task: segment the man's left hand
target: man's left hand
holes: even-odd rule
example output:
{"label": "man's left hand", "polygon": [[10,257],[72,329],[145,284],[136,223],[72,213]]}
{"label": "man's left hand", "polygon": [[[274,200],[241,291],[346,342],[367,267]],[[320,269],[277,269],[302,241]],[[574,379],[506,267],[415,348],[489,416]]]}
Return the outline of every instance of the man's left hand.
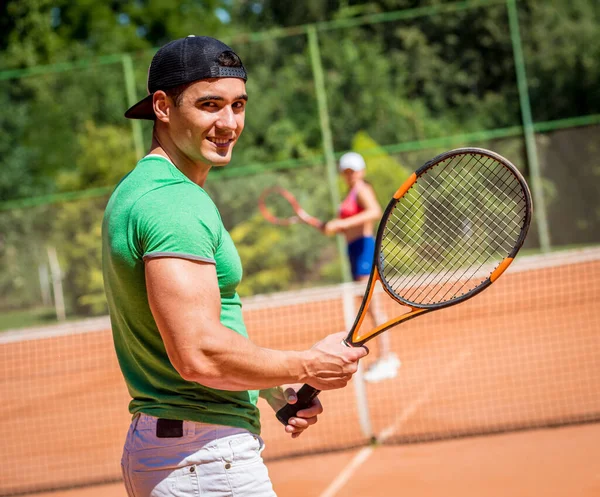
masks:
{"label": "man's left hand", "polygon": [[[318,421],[317,416],[323,412],[323,408],[318,398],[316,396],[310,407],[299,411],[296,415],[288,420],[288,425],[285,426],[285,431],[295,438],[299,437],[303,431]],[[300,383],[295,385],[286,385],[261,391],[261,395],[269,404],[273,409],[276,412],[287,404],[294,404],[297,400],[296,392],[302,387]]]}

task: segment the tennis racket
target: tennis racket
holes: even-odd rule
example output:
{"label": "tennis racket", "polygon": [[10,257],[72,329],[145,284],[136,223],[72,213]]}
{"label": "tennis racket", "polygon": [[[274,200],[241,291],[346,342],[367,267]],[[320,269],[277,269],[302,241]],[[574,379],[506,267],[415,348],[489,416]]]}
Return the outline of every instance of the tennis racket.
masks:
{"label": "tennis racket", "polygon": [[[525,239],[532,216],[532,203],[530,191],[524,179],[514,165],[496,153],[480,148],[462,148],[443,153],[426,163],[409,177],[398,189],[384,211],[377,233],[373,266],[363,299],[355,321],[345,341],[348,346],[359,346],[396,325],[435,310],[442,309],[462,302],[476,295],[492,284],[510,265]],[[386,294],[404,307],[405,312],[374,328],[363,331],[361,327],[370,304],[377,280],[381,284]],[[307,384],[298,391],[296,404],[288,404],[277,412],[277,418],[284,424],[300,410],[309,407],[319,391]]]}
{"label": "tennis racket", "polygon": [[275,225],[287,226],[301,222],[314,227],[320,230],[324,227],[325,223],[307,213],[300,205],[291,192],[279,186],[274,186],[264,190],[260,195],[258,204],[260,212],[267,221]]}

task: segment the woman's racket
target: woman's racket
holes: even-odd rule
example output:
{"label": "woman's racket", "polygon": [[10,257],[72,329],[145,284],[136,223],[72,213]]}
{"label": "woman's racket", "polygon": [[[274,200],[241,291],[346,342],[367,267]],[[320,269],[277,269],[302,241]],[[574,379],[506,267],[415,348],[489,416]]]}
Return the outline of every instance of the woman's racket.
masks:
{"label": "woman's racket", "polygon": [[[532,217],[532,203],[530,191],[524,179],[514,165],[500,155],[484,149],[462,148],[443,153],[423,165],[397,190],[384,212],[378,228],[373,267],[357,317],[345,341],[348,346],[359,346],[392,327],[420,315],[462,302],[476,295],[494,282],[507,268],[524,242]],[[395,301],[407,307],[408,311],[372,329],[361,331],[361,325],[371,301],[376,281],[379,281],[386,293]],[[277,412],[277,418],[284,424],[300,410],[309,407],[319,391],[305,384],[298,392],[298,402],[285,406]]]}
{"label": "woman's racket", "polygon": [[322,230],[325,223],[310,215],[302,208],[297,200],[288,190],[278,186],[274,186],[266,189],[260,194],[258,205],[261,213],[265,219],[273,224],[285,226],[301,222]]}

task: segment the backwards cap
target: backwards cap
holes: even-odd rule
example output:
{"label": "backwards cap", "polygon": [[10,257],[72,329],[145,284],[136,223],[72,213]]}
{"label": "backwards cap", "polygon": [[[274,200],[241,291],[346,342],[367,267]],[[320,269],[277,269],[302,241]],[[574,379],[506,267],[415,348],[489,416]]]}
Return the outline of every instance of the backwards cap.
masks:
{"label": "backwards cap", "polygon": [[160,48],[154,56],[149,69],[147,87],[149,95],[125,111],[125,117],[132,119],[145,119],[154,120],[155,116],[152,105],[152,95],[158,90],[165,90],[203,79],[216,78],[239,78],[246,81],[247,75],[244,67],[227,67],[219,64],[219,56],[225,52],[235,53],[230,47],[218,40],[210,37],[189,35],[190,36],[172,41]]}

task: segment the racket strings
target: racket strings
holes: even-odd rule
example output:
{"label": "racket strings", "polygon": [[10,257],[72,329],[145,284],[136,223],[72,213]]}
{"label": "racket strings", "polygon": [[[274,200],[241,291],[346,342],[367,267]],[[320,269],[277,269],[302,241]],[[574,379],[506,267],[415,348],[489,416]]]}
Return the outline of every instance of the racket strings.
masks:
{"label": "racket strings", "polygon": [[458,156],[438,164],[426,172],[400,200],[387,220],[381,246],[382,277],[390,288],[401,298],[415,303],[426,304],[445,302],[461,296],[480,284],[511,251],[519,238],[526,213],[527,205],[521,184],[511,170],[492,158],[471,153]]}
{"label": "racket strings", "polygon": [[[498,193],[496,198],[503,208],[510,210],[514,208],[514,196],[520,194],[523,201],[523,208],[524,206],[524,199],[523,192],[518,181],[515,181],[511,184],[506,183],[504,179],[515,178],[509,170],[503,167],[502,171],[504,177],[498,175],[496,171],[490,170],[489,171],[494,177],[502,181],[502,185],[506,188],[502,189],[492,183],[489,178],[484,176],[483,180],[488,182],[491,186],[495,188]],[[521,224],[513,217],[507,217],[496,219],[492,219],[489,215],[487,216],[492,222],[499,221],[503,221],[507,224],[500,229],[506,229],[512,223],[516,230],[520,230]],[[480,186],[484,187],[484,184],[478,183]]]}
{"label": "racket strings", "polygon": [[[463,258],[464,259],[459,259],[458,262],[459,262],[458,266],[463,266],[465,259]],[[427,283],[427,281],[423,282],[418,282],[422,285],[423,283]],[[411,285],[414,285],[414,280],[412,283],[411,281]],[[454,223],[454,227],[456,227],[456,223]],[[448,273],[450,272],[446,271],[447,274],[450,274]],[[417,287],[420,285],[416,285]],[[413,297],[408,296],[411,298]],[[435,299],[435,296],[434,297]]]}
{"label": "racket strings", "polygon": [[[452,264],[447,267],[445,271],[438,271],[437,274],[440,280],[437,285],[438,291],[431,295],[430,300],[435,301],[444,301],[448,299],[449,290],[442,294],[440,293],[442,288],[452,289],[456,293],[460,293],[463,287],[457,287],[453,288],[445,284],[453,280],[464,281],[467,269],[457,273],[458,268],[471,266],[474,261],[469,261],[466,254],[463,257],[459,258]],[[431,274],[423,281],[419,281],[415,284],[414,279],[408,283],[413,290],[413,294],[405,294],[406,298],[413,300],[417,300],[415,294],[415,290],[423,287],[432,282]],[[487,250],[483,252],[487,257],[476,269],[481,268],[486,259],[494,255]],[[451,223],[455,226],[452,226],[456,228],[456,223]],[[444,215],[437,210],[439,215]],[[465,286],[466,282],[461,286]]]}
{"label": "racket strings", "polygon": [[[512,217],[503,217],[501,218],[493,217],[483,210],[483,220],[495,228],[494,233],[505,235],[507,241],[511,239],[512,230],[520,231],[520,224]],[[465,196],[472,200],[476,199],[472,192],[476,189],[477,186],[484,187],[476,178],[472,183],[473,187],[465,191]],[[507,211],[511,209],[510,205],[498,198],[498,200],[504,210]],[[452,194],[452,192],[448,191],[438,182],[436,186],[440,187],[444,194]],[[487,240],[480,235],[481,241],[487,244]],[[445,213],[440,211],[436,212],[441,216],[445,216]],[[511,175],[510,171],[505,169],[506,174]],[[445,220],[448,221],[453,222],[453,220],[446,217]],[[513,245],[509,245],[506,249],[510,250]],[[458,227],[454,222],[454,228]],[[435,204],[432,208],[436,209]],[[513,225],[511,230],[510,224]]]}
{"label": "racket strings", "polygon": [[[465,196],[472,200],[477,198],[473,195],[473,191],[486,186],[480,180],[480,178],[473,177],[473,176],[470,170],[466,170],[466,173],[471,181],[471,188],[463,192]],[[438,189],[446,195],[451,195],[454,193],[451,191],[433,177],[432,181]],[[509,202],[513,199],[505,192],[501,190],[498,190],[500,194],[497,199],[501,203],[503,208],[510,208],[509,204],[505,201],[502,201],[500,196],[503,195],[507,198]],[[500,220],[505,222],[507,226],[502,226],[502,229],[506,229],[511,222],[512,222],[518,230],[521,226],[513,220],[515,219],[507,217]],[[487,221],[494,223],[498,220],[492,218],[487,212],[482,212]],[[512,175],[508,169],[503,169],[503,173],[507,177]],[[493,171],[489,171],[497,178],[503,179]],[[484,180],[491,184],[490,180],[484,176]],[[510,186],[505,183],[504,184],[507,188]]]}
{"label": "racket strings", "polygon": [[[407,280],[407,285],[410,287],[416,287],[420,286],[415,284],[414,278],[412,279]],[[466,260],[462,259],[457,262],[462,266],[465,261]],[[451,223],[453,224],[453,228],[459,228],[457,224],[455,223]],[[391,282],[392,286],[394,286],[395,282],[393,279]],[[443,213],[438,210],[437,214],[443,215]],[[503,231],[506,227],[502,227]],[[480,240],[481,242],[486,241],[484,240]],[[449,192],[445,192],[446,195]],[[449,231],[445,230],[443,230],[447,232]],[[414,231],[413,229],[413,233],[414,235]],[[418,283],[422,283],[424,282],[420,282]],[[394,234],[397,235],[397,233]],[[435,205],[434,208],[435,210]]]}

